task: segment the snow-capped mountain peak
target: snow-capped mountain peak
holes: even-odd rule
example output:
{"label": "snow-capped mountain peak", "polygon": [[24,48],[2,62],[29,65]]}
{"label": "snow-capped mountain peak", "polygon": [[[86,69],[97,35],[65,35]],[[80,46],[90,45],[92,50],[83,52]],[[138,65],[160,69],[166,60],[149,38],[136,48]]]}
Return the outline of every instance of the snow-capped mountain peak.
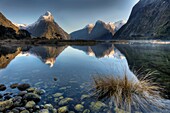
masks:
{"label": "snow-capped mountain peak", "polygon": [[46,13],[41,16],[40,15],[39,21],[42,20],[50,21],[54,21],[54,17],[53,16],[51,13],[52,12],[47,11]]}

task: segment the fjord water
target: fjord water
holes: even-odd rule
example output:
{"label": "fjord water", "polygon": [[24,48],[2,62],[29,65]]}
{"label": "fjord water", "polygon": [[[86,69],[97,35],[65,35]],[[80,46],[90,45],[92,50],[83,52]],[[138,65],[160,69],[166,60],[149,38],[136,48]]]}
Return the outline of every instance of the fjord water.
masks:
{"label": "fjord water", "polygon": [[[110,44],[98,44],[100,45],[88,46],[37,46],[31,47],[26,51],[21,52],[4,67],[0,69],[0,83],[6,84],[9,88],[5,91],[11,91],[16,92],[16,90],[11,90],[9,87],[10,84],[15,83],[27,83],[31,84],[31,86],[40,88],[45,90],[46,92],[42,99],[41,103],[52,103],[55,107],[59,107],[58,102],[53,96],[53,94],[58,93],[63,93],[64,98],[68,97],[74,99],[74,101],[68,104],[70,110],[74,110],[74,106],[80,103],[84,103],[85,109],[90,109],[90,104],[97,101],[94,97],[86,101],[81,99],[82,95],[89,95],[89,90],[91,87],[93,75],[114,76],[122,79],[124,75],[127,75],[129,80],[138,81],[137,77],[133,73],[130,69],[134,66],[139,68],[143,66],[145,70],[146,69],[156,70],[160,73],[156,76],[156,81],[160,83],[163,86],[165,86],[167,98],[169,94],[168,90],[170,89],[170,45],[152,44],[120,44],[116,45]],[[100,111],[105,113],[110,108],[106,107]],[[103,102],[107,105],[108,105],[108,102]],[[56,77],[57,81],[54,80]]]}

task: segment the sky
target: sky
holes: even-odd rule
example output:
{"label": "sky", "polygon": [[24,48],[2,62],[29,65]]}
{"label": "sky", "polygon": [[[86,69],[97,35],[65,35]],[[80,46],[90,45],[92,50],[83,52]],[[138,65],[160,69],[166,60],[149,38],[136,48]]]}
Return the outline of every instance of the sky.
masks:
{"label": "sky", "polygon": [[92,23],[94,24],[97,20],[101,20],[105,22],[115,22],[121,20],[128,20],[130,14],[133,7],[139,0],[0,0],[0,12],[1,12],[10,20],[14,23],[23,24],[31,24],[35,22],[42,15],[47,11],[50,11],[53,15],[55,20],[66,32],[70,33],[79,29],[81,29],[87,25],[88,24]]}

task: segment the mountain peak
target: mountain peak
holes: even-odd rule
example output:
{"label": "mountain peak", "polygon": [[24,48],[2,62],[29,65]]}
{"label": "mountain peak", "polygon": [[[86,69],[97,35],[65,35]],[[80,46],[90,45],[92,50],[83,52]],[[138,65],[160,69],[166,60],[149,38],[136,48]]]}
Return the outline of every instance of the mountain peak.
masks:
{"label": "mountain peak", "polygon": [[106,23],[101,20],[99,20],[95,23],[98,24],[104,24]]}
{"label": "mountain peak", "polygon": [[54,18],[52,14],[50,13],[52,12],[47,11],[46,13],[41,16],[40,16],[39,20],[54,21]]}

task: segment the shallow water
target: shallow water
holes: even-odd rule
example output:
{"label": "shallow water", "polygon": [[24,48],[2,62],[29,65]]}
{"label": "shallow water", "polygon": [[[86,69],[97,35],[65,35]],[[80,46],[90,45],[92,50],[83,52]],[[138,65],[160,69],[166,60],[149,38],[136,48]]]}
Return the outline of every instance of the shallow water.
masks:
{"label": "shallow water", "polygon": [[[30,47],[26,50],[21,52],[15,55],[16,57],[9,59],[5,65],[1,66],[0,73],[0,83],[8,85],[8,89],[5,91],[11,91],[15,92],[18,90],[10,90],[9,85],[13,83],[27,83],[31,84],[31,86],[40,88],[45,90],[46,92],[40,104],[43,103],[52,103],[55,107],[59,107],[58,103],[53,96],[53,94],[58,93],[63,93],[64,98],[68,97],[74,99],[74,101],[68,104],[70,110],[74,110],[74,105],[81,103],[85,106],[85,109],[90,109],[90,104],[97,101],[94,97],[87,100],[81,100],[81,95],[89,95],[89,90],[91,87],[92,81],[92,77],[95,75],[112,76],[122,78],[127,75],[129,80],[138,81],[136,76],[130,70],[133,65],[139,67],[144,66],[145,69],[150,68],[157,71],[161,72],[161,76],[156,76],[159,82],[166,81],[166,84],[162,84],[168,89],[170,86],[170,45],[146,44],[130,44],[123,45],[103,44],[92,46],[60,46],[56,47],[52,46],[36,46]],[[110,108],[106,107],[99,112],[106,112]],[[166,93],[168,98],[169,91],[167,91]],[[108,102],[103,102],[107,105],[108,105]],[[57,77],[57,81],[53,80]],[[130,64],[130,69],[128,68]]]}

